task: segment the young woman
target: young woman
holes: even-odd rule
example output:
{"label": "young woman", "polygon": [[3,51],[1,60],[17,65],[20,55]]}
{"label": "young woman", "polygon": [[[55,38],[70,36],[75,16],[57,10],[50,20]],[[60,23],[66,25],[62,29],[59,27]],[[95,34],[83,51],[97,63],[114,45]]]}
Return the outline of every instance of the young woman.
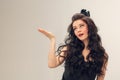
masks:
{"label": "young woman", "polygon": [[105,50],[102,45],[100,36],[98,34],[98,30],[95,24],[91,18],[90,17],[90,13],[84,9],[83,10],[82,8],[81,13],[77,13],[72,17],[72,21],[68,28],[68,33],[69,33],[65,40],[65,44],[58,47],[58,51],[57,49],[58,55],[55,54],[55,44],[56,40],[54,35],[52,33],[40,28],[37,30],[42,33],[50,39],[50,50],[48,56],[48,65],[50,68],[54,68],[58,66],[64,62],[65,66],[65,70],[63,74],[62,80],[104,80],[105,74],[106,69],[108,60],[108,56]]}

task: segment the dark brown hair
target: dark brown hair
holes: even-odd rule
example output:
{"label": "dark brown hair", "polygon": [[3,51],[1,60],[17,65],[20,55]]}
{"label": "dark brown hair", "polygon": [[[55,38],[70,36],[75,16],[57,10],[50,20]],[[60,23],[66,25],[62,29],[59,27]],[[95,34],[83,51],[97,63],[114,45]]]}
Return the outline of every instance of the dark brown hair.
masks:
{"label": "dark brown hair", "polygon": [[[82,41],[78,39],[77,38],[74,33],[73,26],[73,22],[77,20],[81,20],[85,22],[87,24],[88,28],[88,37],[89,41],[88,46],[87,46],[90,51],[89,56],[88,54],[87,59],[91,64],[90,63],[91,69],[88,70],[90,74],[93,74],[94,73],[98,75],[103,75],[102,67],[104,69],[106,69],[105,63],[106,64],[108,60],[108,56],[104,48],[103,48],[100,36],[98,34],[98,30],[94,22],[90,17],[86,16],[85,15],[80,13],[75,13],[77,14],[73,15],[71,24],[69,25],[68,30],[68,35],[65,40],[65,44],[60,46],[59,47],[57,51],[58,51],[60,55],[61,51],[61,49],[66,46],[67,46],[67,50],[64,52],[68,55],[65,58],[66,62],[65,60],[65,66],[70,67],[72,66],[76,68],[78,67],[77,63],[79,62],[80,65],[80,62],[81,62],[81,66],[82,64],[83,63],[80,61],[78,61],[83,59],[82,50],[84,49],[84,45]],[[78,58],[80,59],[76,61],[75,60],[73,57],[74,56],[76,56],[76,59],[78,55],[79,56]],[[92,58],[92,60],[89,59]],[[91,72],[94,71],[96,72]]]}

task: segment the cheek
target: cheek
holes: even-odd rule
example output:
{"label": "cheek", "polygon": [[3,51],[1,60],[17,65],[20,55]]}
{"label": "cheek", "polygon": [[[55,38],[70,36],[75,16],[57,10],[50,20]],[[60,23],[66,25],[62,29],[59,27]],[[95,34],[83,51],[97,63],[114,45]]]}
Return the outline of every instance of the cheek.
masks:
{"label": "cheek", "polygon": [[77,31],[74,31],[75,36],[77,36]]}
{"label": "cheek", "polygon": [[85,29],[84,32],[87,36],[88,34],[88,29]]}
{"label": "cheek", "polygon": [[84,32],[87,38],[89,35],[88,34],[88,30],[84,30],[86,31]]}

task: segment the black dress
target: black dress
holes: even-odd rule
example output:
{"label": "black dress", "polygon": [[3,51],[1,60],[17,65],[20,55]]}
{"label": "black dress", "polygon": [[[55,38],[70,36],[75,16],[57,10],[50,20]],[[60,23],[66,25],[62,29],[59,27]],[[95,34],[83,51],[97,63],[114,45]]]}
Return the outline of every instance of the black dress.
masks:
{"label": "black dress", "polygon": [[95,80],[97,73],[97,65],[94,61],[90,61],[86,62],[85,63],[84,58],[81,54],[77,55],[79,54],[75,55],[77,54],[73,55],[72,55],[67,58],[65,62],[65,70],[63,74],[62,80]]}

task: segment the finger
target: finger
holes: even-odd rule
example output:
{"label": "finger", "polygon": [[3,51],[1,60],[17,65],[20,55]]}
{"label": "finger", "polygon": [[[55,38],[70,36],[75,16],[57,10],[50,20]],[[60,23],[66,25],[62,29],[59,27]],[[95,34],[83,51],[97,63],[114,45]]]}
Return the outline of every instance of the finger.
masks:
{"label": "finger", "polygon": [[38,31],[42,33],[46,33],[48,31],[43,30],[45,29],[39,28],[38,27]]}
{"label": "finger", "polygon": [[38,31],[41,32],[44,30],[42,28],[38,28]]}
{"label": "finger", "polygon": [[47,36],[51,33],[41,28],[38,28],[38,31],[42,33]]}

